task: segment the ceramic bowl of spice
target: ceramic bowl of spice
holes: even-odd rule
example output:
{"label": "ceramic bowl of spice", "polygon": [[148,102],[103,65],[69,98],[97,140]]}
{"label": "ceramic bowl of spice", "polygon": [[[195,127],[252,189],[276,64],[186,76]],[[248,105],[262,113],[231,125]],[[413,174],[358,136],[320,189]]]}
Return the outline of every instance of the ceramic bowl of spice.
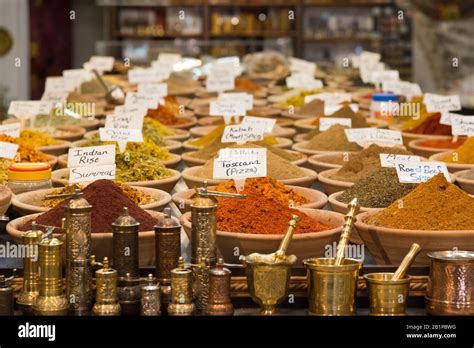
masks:
{"label": "ceramic bowl of spice", "polygon": [[439,153],[444,152],[451,151],[457,148],[465,142],[466,138],[458,138],[457,141],[453,141],[453,138],[447,138],[445,139],[439,139],[433,140],[419,139],[413,140],[408,143],[408,147],[415,155],[422,156],[428,158],[433,155]]}
{"label": "ceramic bowl of spice", "polygon": [[[293,137],[296,133],[296,130],[292,128],[284,127],[278,126],[280,125],[275,125],[272,132],[271,133],[267,133],[267,135],[271,135],[277,137],[289,138]],[[214,130],[219,126],[217,125],[214,125],[210,126],[205,126],[193,127],[190,131],[191,135],[195,136],[196,137],[202,137],[208,134]]]}
{"label": "ceramic bowl of spice", "polygon": [[[278,248],[291,216],[288,212],[299,215],[301,219],[286,254],[295,254],[300,263],[304,258],[323,256],[326,246],[338,241],[344,221],[344,215],[329,211],[304,208],[290,209],[284,214],[276,208],[274,203],[267,207],[272,210],[265,214],[261,214],[253,208],[259,209],[255,204],[250,207],[246,204],[242,204],[240,208],[249,208],[248,217],[256,227],[252,227],[252,233],[221,231],[219,221],[226,219],[226,213],[218,210],[217,217],[217,239],[218,253],[229,263],[239,263],[238,256],[235,252],[235,248],[239,248],[239,255],[247,255],[253,253],[260,253],[267,254],[275,252]],[[191,232],[191,211],[182,215],[180,221],[189,237]],[[235,212],[235,219],[244,218],[239,212]],[[305,233],[299,233],[298,228],[305,227]],[[276,229],[278,234],[269,234]],[[270,226],[271,230],[265,229]]]}
{"label": "ceramic bowl of spice", "polygon": [[10,206],[12,198],[12,193],[9,187],[5,185],[0,185],[0,215],[4,215]]}
{"label": "ceramic bowl of spice", "polygon": [[321,184],[325,193],[329,195],[337,192],[342,191],[353,186],[354,182],[343,181],[330,178],[334,175],[334,174],[338,172],[339,168],[336,168],[327,170],[318,173],[318,180]]}
{"label": "ceramic bowl of spice", "polygon": [[[290,139],[280,137],[276,137],[273,139],[275,139],[277,143],[273,145],[272,146],[289,149],[293,143]],[[191,143],[189,142],[198,140],[199,138],[198,139],[194,139],[186,141],[182,144],[183,147],[185,151],[195,151],[203,148],[203,146],[198,146]]]}
{"label": "ceramic bowl of spice", "polygon": [[314,155],[308,158],[308,165],[310,169],[312,169],[318,173],[330,169],[339,168],[343,166],[352,156],[355,152],[343,152],[339,153],[335,153],[323,154]]}
{"label": "ceramic bowl of spice", "polygon": [[456,172],[454,175],[457,184],[466,192],[470,194],[474,194],[474,169],[469,169],[471,170],[465,170]]}
{"label": "ceramic bowl of spice", "polygon": [[[62,200],[46,200],[45,196],[49,194],[63,194],[64,188],[61,189],[45,189],[22,193],[14,196],[11,203],[16,212],[21,216],[44,212],[50,209],[60,202]],[[171,195],[164,191],[148,187],[130,186],[127,185],[127,196],[143,209],[158,211],[161,211],[171,200]],[[65,193],[73,193],[70,189],[69,192],[64,192]],[[78,185],[72,185],[69,187],[75,187]]]}
{"label": "ceramic bowl of spice", "polygon": [[[127,185],[132,186],[149,187],[158,189],[167,192],[171,192],[178,181],[181,177],[181,173],[179,171],[172,169],[167,169],[170,175],[162,179],[148,180],[135,181],[125,182]],[[65,186],[69,184],[69,168],[63,168],[54,171],[51,173],[53,186],[58,187]]]}
{"label": "ceramic bowl of spice", "polygon": [[447,167],[450,172],[455,172],[468,169],[474,168],[474,137],[469,137],[461,146],[454,150],[448,151],[433,155],[430,158],[430,160],[437,161],[441,161],[446,163]]}
{"label": "ceramic bowl of spice", "polygon": [[57,139],[58,140],[62,140],[72,142],[82,139],[86,133],[86,129],[82,127],[76,126],[58,126],[54,129],[54,133],[52,134],[53,138]]}
{"label": "ceramic bowl of spice", "polygon": [[377,264],[399,265],[412,243],[418,243],[422,249],[421,253],[415,261],[415,265],[429,265],[430,261],[426,254],[434,251],[449,250],[461,246],[466,250],[474,250],[474,199],[454,184],[448,183],[442,174],[438,174],[427,181],[419,185],[412,191],[383,210],[376,212],[367,212],[359,214],[355,226],[360,236],[374,258]]}
{"label": "ceramic bowl of spice", "polygon": [[[328,200],[325,194],[319,191],[310,188],[297,186],[285,185],[280,182],[277,186],[268,180],[277,181],[268,177],[264,178],[257,178],[247,179],[247,182],[251,182],[253,185],[246,189],[262,192],[262,194],[270,198],[295,207],[321,209],[326,205]],[[176,204],[182,213],[188,212],[195,196],[195,190],[192,189],[187,190],[175,193],[172,197],[173,202]],[[236,193],[236,189],[230,190],[229,186],[233,187],[233,184],[229,184],[232,180],[223,183],[217,186],[212,186],[208,188],[212,190]]]}

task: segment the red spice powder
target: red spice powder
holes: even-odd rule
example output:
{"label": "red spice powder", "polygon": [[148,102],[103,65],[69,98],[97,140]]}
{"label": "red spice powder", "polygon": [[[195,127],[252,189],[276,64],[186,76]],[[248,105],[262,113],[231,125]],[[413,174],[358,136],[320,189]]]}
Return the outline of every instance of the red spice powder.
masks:
{"label": "red spice powder", "polygon": [[414,129],[407,130],[408,133],[421,134],[441,135],[445,135],[450,136],[452,133],[450,125],[445,125],[440,123],[441,113],[436,113],[430,116],[419,125],[413,128]]}
{"label": "red spice powder", "polygon": [[[97,180],[86,187],[83,191],[83,197],[92,205],[91,224],[92,233],[103,232],[112,232],[112,224],[121,214],[123,207],[128,207],[129,214],[137,220],[140,224],[140,231],[152,231],[157,221],[143,209],[136,204],[127,196],[123,192],[121,188],[112,181],[108,180]],[[64,216],[64,208],[70,199],[61,202],[57,206],[38,216],[36,222],[39,224],[61,227],[61,220]],[[31,229],[31,221],[20,226],[20,230],[25,231]]]}
{"label": "red spice powder", "polygon": [[298,215],[300,220],[295,231],[296,234],[314,232],[320,232],[334,227],[312,218],[297,209],[293,209],[269,199],[258,193],[247,193],[247,197],[243,199],[220,198],[217,212],[217,229],[223,231],[259,234],[284,234],[288,227],[288,223],[292,215]]}
{"label": "red spice powder", "polygon": [[426,140],[419,143],[418,145],[427,147],[443,149],[455,149],[462,145],[466,140],[466,138],[458,138],[457,141],[453,142],[452,139],[442,140]]}

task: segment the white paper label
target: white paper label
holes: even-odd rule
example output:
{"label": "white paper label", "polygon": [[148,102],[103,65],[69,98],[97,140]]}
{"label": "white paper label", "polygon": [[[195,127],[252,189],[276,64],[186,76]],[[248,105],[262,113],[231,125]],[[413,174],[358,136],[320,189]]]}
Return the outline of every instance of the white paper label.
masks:
{"label": "white paper label", "polygon": [[214,63],[214,65],[218,65],[222,67],[227,67],[228,70],[232,73],[234,77],[236,77],[242,74],[243,70],[240,64],[240,58],[237,56],[230,56],[226,57],[220,58]]}
{"label": "white paper label", "polygon": [[367,51],[363,51],[359,56],[359,61],[362,62],[379,62],[381,58],[381,55],[378,53]]}
{"label": "white paper label", "polygon": [[18,144],[14,144],[7,142],[1,142],[0,140],[0,157],[2,158],[13,159],[15,156],[18,150],[19,146]]}
{"label": "white paper label", "polygon": [[85,69],[68,69],[63,71],[62,76],[68,78],[72,78],[76,79],[82,83],[82,82],[86,82],[92,80],[94,77],[93,73],[90,72]]}
{"label": "white paper label", "polygon": [[160,101],[160,97],[157,95],[152,95],[143,93],[135,92],[130,92],[126,94],[125,103],[126,106],[143,106],[150,109],[156,109],[158,106]]}
{"label": "white paper label", "polygon": [[466,115],[450,114],[451,116],[452,134],[455,136],[474,136],[474,115]]}
{"label": "white paper label", "polygon": [[226,102],[214,101],[210,103],[210,116],[245,116],[246,112],[244,103],[240,102]]}
{"label": "white paper label", "polygon": [[168,64],[173,65],[176,63],[180,62],[182,58],[181,54],[173,53],[159,53],[157,60],[159,62],[164,64]]}
{"label": "white paper label", "polygon": [[101,146],[96,146],[77,148],[70,148],[68,151],[68,161],[67,166],[70,168],[90,166],[105,165],[115,164],[115,156],[116,154],[115,149],[116,149],[115,145],[105,145]]}
{"label": "white paper label", "polygon": [[[343,105],[325,105],[324,108],[324,114],[326,115],[330,115],[334,113],[343,107]],[[352,110],[353,112],[357,113],[359,109],[359,108],[358,104],[354,104],[349,104],[349,106]]]}
{"label": "white paper label", "polygon": [[88,65],[90,68],[99,70],[100,71],[112,71],[115,59],[116,58],[109,56],[92,56],[89,60]]}
{"label": "white paper label", "polygon": [[218,158],[214,160],[213,177],[215,179],[234,179],[254,177],[264,177],[267,173],[267,148],[256,148],[234,149],[227,148],[220,150]]}
{"label": "white paper label", "polygon": [[359,69],[361,80],[365,83],[373,82],[372,78],[371,78],[373,73],[378,71],[382,71],[385,69],[385,65],[383,63],[379,62],[361,62]]}
{"label": "white paper label", "polygon": [[374,71],[371,75],[371,79],[373,83],[381,83],[384,81],[398,81],[399,79],[399,72],[396,70],[382,70],[380,71]]}
{"label": "white paper label", "polygon": [[248,93],[243,93],[238,92],[234,93],[220,93],[218,97],[218,101],[226,103],[227,102],[239,102],[243,103],[246,110],[251,110],[253,107],[253,95]]}
{"label": "white paper label", "polygon": [[404,163],[411,162],[420,162],[420,159],[421,160],[419,156],[410,155],[388,154],[379,154],[380,158],[381,166],[383,167],[387,167],[394,168],[396,162]]}
{"label": "white paper label", "polygon": [[424,182],[428,180],[439,173],[443,173],[447,181],[451,182],[450,176],[445,163],[437,162],[397,162],[395,166],[400,183],[420,183]]}
{"label": "white paper label", "polygon": [[142,116],[146,115],[148,108],[144,106],[138,105],[122,105],[124,106],[119,106],[115,107],[114,112],[114,113],[118,115],[127,114],[133,115]]}
{"label": "white paper label", "polygon": [[319,121],[319,129],[320,131],[324,131],[328,129],[332,126],[336,124],[338,124],[349,127],[349,128],[352,127],[352,120],[349,118],[336,118],[332,117],[328,118],[324,117],[326,118],[320,118]]}
{"label": "white paper label", "polygon": [[345,129],[345,133],[347,137],[350,142],[355,142],[362,146],[367,146],[371,144],[379,144],[402,145],[403,143],[402,135],[400,131],[388,130],[384,129],[366,128],[357,128],[355,129]]}
{"label": "white paper label", "polygon": [[305,104],[317,99],[324,101],[325,105],[329,105],[331,106],[338,105],[345,102],[351,102],[352,98],[350,93],[331,93],[323,92],[325,93],[314,94],[305,96],[304,100]]}
{"label": "white paper label", "polygon": [[321,89],[324,87],[322,82],[323,81],[314,79],[313,77],[306,74],[294,74],[286,78],[286,84],[288,88],[297,88],[307,90],[316,90]]}
{"label": "white paper label", "polygon": [[141,130],[133,129],[125,129],[103,128],[99,128],[100,140],[103,141],[131,142],[143,142],[143,138]]}
{"label": "white paper label", "polygon": [[49,102],[41,101],[11,101],[8,111],[8,114],[13,115],[20,118],[23,117],[31,117],[40,114],[50,114],[53,107],[53,103]]}
{"label": "white paper label", "polygon": [[19,123],[8,123],[10,124],[6,124],[0,125],[0,134],[4,134],[11,137],[16,138],[20,136],[21,124]]}
{"label": "white paper label", "polygon": [[138,85],[138,92],[141,93],[152,94],[156,95],[160,97],[164,97],[168,95],[168,87],[166,83],[141,83],[139,84]]}
{"label": "white paper label", "polygon": [[262,139],[266,128],[262,125],[255,125],[257,126],[249,125],[232,125],[225,127],[223,134],[221,138],[221,142],[226,143],[233,143],[233,142],[241,144],[248,142],[258,141]]}
{"label": "white paper label", "polygon": [[128,129],[136,129],[141,130],[143,127],[144,115],[134,114],[114,114],[110,115],[106,115],[105,128]]}
{"label": "white paper label", "polygon": [[102,179],[115,180],[116,164],[110,164],[106,165],[89,166],[72,168],[70,169],[69,182],[71,184],[85,182],[89,182]]}
{"label": "white paper label", "polygon": [[55,105],[60,104],[64,104],[67,100],[67,98],[69,94],[69,92],[65,91],[60,92],[52,91],[47,92],[45,91],[41,97],[41,101],[50,102],[54,104]]}
{"label": "white paper label", "polygon": [[382,81],[382,90],[385,92],[390,92],[394,93],[398,95],[403,95],[409,100],[414,96],[419,96],[423,94],[419,85],[419,84],[407,82],[408,81]]}
{"label": "white paper label", "polygon": [[444,112],[460,110],[461,108],[460,98],[459,95],[452,95],[446,96],[427,93],[423,97],[423,102],[426,106],[427,112]]}
{"label": "white paper label", "polygon": [[46,78],[45,87],[45,92],[68,92],[72,91],[81,84],[82,81],[76,78],[56,77],[48,77]]}
{"label": "white paper label", "polygon": [[305,60],[292,57],[290,59],[290,70],[293,72],[298,72],[308,74],[311,76],[313,76],[316,70],[316,63]]}
{"label": "white paper label", "polygon": [[140,68],[135,68],[137,69],[132,69],[128,71],[128,76],[129,82],[133,84],[146,83],[161,82],[169,77],[169,71],[165,71],[158,69],[150,68],[146,69]]}
{"label": "white paper label", "polygon": [[230,67],[224,64],[214,64],[210,69],[206,82],[206,88],[208,92],[222,92],[227,90],[231,90],[235,88],[235,77],[231,65]]}
{"label": "white paper label", "polygon": [[245,116],[241,124],[244,126],[250,125],[255,126],[260,126],[260,125],[264,127],[264,132],[267,133],[271,133],[276,123],[276,119],[266,118],[263,117]]}

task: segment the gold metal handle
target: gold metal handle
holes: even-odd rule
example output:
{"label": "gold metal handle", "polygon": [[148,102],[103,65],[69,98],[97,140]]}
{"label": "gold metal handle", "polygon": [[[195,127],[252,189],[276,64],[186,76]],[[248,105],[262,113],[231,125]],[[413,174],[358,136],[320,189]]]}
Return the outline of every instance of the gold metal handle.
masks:
{"label": "gold metal handle", "polygon": [[395,281],[402,279],[405,275],[408,269],[415,259],[418,254],[421,250],[421,248],[419,244],[413,243],[409,251],[404,258],[398,268],[390,280]]}
{"label": "gold metal handle", "polygon": [[243,194],[238,194],[223,192],[213,191],[209,191],[206,187],[202,187],[200,188],[196,188],[196,192],[198,196],[205,197],[216,197],[235,198],[244,198],[247,196]]}
{"label": "gold metal handle", "polygon": [[284,258],[294,233],[296,226],[300,219],[298,215],[292,215],[292,217],[289,222],[288,225],[289,225],[287,230],[282,240],[278,250],[277,250],[275,254],[275,258]]}
{"label": "gold metal handle", "polygon": [[349,204],[349,211],[345,217],[345,221],[339,242],[337,246],[336,259],[335,257],[334,265],[338,266],[342,265],[343,261],[345,257],[345,251],[351,237],[352,231],[356,218],[355,218],[359,211],[360,206],[359,206],[357,198],[354,198]]}

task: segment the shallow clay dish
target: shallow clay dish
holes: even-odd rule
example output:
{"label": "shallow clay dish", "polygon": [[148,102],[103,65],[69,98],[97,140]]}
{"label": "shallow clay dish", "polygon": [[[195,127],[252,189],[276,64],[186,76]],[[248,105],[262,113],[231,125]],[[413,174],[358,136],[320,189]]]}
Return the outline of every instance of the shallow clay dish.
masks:
{"label": "shallow clay dish", "polygon": [[[294,234],[287,252],[288,255],[293,254],[298,258],[296,265],[300,265],[302,260],[311,257],[323,257],[326,246],[338,241],[344,221],[344,216],[338,213],[322,210],[303,208],[297,208],[307,215],[322,222],[334,227],[328,230],[319,232],[313,232],[302,234]],[[221,231],[217,230],[217,240],[218,254],[230,263],[240,263],[239,256],[235,254],[235,248],[239,249],[239,255],[248,255],[252,253],[258,253],[267,254],[274,253],[278,248],[283,235],[249,234],[245,233]],[[180,221],[189,237],[191,239],[191,212],[187,212],[181,217]]]}
{"label": "shallow clay dish", "polygon": [[420,145],[427,139],[416,139],[409,142],[408,145],[409,150],[413,152],[415,155],[422,156],[428,158],[433,155],[438,153],[445,152],[453,151],[453,149],[445,148],[437,148]]}
{"label": "shallow clay dish", "polygon": [[[182,171],[182,176],[188,188],[201,187],[203,186],[205,181],[207,181],[208,185],[217,185],[228,180],[223,179],[204,179],[195,175],[195,173],[203,166],[197,166],[188,168]],[[312,170],[302,167],[299,168],[307,174],[301,178],[282,180],[278,180],[286,185],[290,185],[306,187],[311,187],[311,186],[317,178],[317,173]]]}
{"label": "shallow clay dish", "polygon": [[343,191],[348,188],[353,186],[355,183],[331,179],[330,177],[337,172],[340,168],[336,168],[323,171],[318,174],[318,180],[321,184],[326,194],[330,195],[336,192]]}
{"label": "shallow clay dish", "polygon": [[[280,125],[276,125],[271,133],[266,133],[266,135],[269,135],[277,137],[291,138],[296,134],[296,130],[292,128],[284,127],[278,126]],[[211,132],[219,126],[216,125],[213,125],[209,126],[205,126],[193,127],[190,131],[191,135],[195,136],[196,137],[201,137],[206,135]]]}
{"label": "shallow clay dish", "polygon": [[[139,263],[140,267],[151,266],[155,266],[155,235],[154,231],[144,231],[139,233]],[[92,233],[91,254],[95,255],[97,260],[101,260],[105,257],[112,258],[113,254],[113,235],[110,231],[106,233]],[[42,213],[37,213],[18,218],[8,223],[6,228],[8,233],[16,242],[21,243],[23,231],[19,231],[18,227],[29,221],[33,220]],[[147,210],[148,213],[158,222],[163,216],[163,214],[157,211]],[[53,235],[58,238],[62,238],[64,234],[56,233]],[[171,217],[176,221],[179,220],[173,217]]]}
{"label": "shallow clay dish", "polygon": [[337,159],[344,163],[344,160],[348,160],[346,162],[356,153],[354,152],[344,152],[340,153],[334,153],[322,154],[314,155],[308,158],[308,167],[314,170],[318,173],[329,169],[340,168],[344,165],[342,164],[337,164],[330,161],[332,159]]}
{"label": "shallow clay dish", "polygon": [[[289,149],[293,143],[290,139],[279,137],[275,137],[278,142],[277,144],[271,146],[279,147],[277,148]],[[195,151],[200,149],[204,147],[202,146],[197,146],[190,144],[190,140],[186,141],[182,144],[182,145],[185,151]],[[198,138],[194,139],[191,140],[193,140],[200,139]],[[233,143],[229,143],[230,146]]]}
{"label": "shallow clay dish", "polygon": [[13,194],[9,187],[5,185],[2,185],[0,189],[0,215],[4,215],[10,206]]}
{"label": "shallow clay dish", "polygon": [[[181,160],[181,156],[175,153],[171,153],[169,154],[173,157],[171,159],[164,161],[162,161],[163,165],[164,165],[168,168],[174,169],[180,164]],[[65,154],[58,157],[58,167],[59,169],[63,168],[67,168],[68,154]]]}
{"label": "shallow clay dish", "polygon": [[374,258],[377,264],[394,265],[398,266],[414,242],[421,246],[421,252],[414,261],[414,265],[421,266],[426,266],[431,264],[427,254],[436,251],[452,250],[454,246],[466,250],[474,250],[474,230],[433,231],[425,230],[407,230],[368,225],[363,220],[377,212],[365,212],[358,215],[355,226],[361,238],[371,254]]}
{"label": "shallow clay dish", "polygon": [[58,130],[67,132],[68,134],[61,136],[53,136],[53,138],[60,140],[68,141],[71,142],[79,140],[83,138],[86,133],[86,129],[82,127],[76,126],[57,126],[56,129]]}
{"label": "shallow clay dish", "polygon": [[68,141],[63,141],[61,144],[37,147],[36,150],[44,153],[49,155],[58,156],[68,152],[68,150],[72,143]]}
{"label": "shallow clay dish", "polygon": [[463,190],[469,194],[470,194],[474,195],[474,179],[470,179],[462,177],[470,170],[462,170],[464,171],[459,171],[454,174],[455,179],[458,184]]}
{"label": "shallow clay dish", "polygon": [[[321,209],[328,203],[328,198],[323,192],[309,188],[305,187],[287,185],[287,187],[291,188],[297,193],[308,199],[308,203],[298,207],[305,208]],[[191,210],[190,206],[193,202],[192,198],[195,193],[195,189],[190,189],[175,193],[172,197],[173,201],[183,214]],[[209,187],[210,191],[215,187]]]}
{"label": "shallow clay dish", "polygon": [[442,162],[446,164],[447,168],[450,173],[454,173],[459,171],[466,170],[473,168],[474,168],[474,164],[468,164],[448,163],[441,160],[455,151],[451,150],[449,151],[444,152],[436,154],[435,154],[429,157],[429,160],[434,161]]}
{"label": "shallow clay dish", "polygon": [[[147,181],[126,182],[126,184],[132,186],[149,187],[158,189],[167,192],[171,192],[174,187],[181,177],[181,173],[173,169],[169,169],[173,174],[173,176],[164,179]],[[52,180],[53,186],[58,187],[64,186],[68,184],[69,168],[62,168],[64,169],[59,169],[52,172]]]}
{"label": "shallow clay dish", "polygon": [[306,141],[302,142],[298,142],[294,144],[293,143],[292,150],[300,152],[308,155],[327,154],[328,154],[348,153],[352,151],[332,151],[314,150],[308,149],[304,146],[309,142]]}

